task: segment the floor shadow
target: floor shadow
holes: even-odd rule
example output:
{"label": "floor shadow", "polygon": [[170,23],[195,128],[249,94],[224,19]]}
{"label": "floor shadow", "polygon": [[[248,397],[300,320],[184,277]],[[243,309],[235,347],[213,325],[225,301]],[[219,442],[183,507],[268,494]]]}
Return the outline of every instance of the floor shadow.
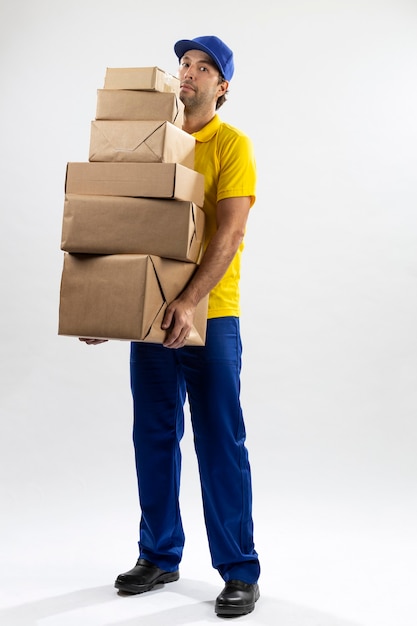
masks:
{"label": "floor shadow", "polygon": [[0,624],[6,626],[32,626],[37,625],[38,621],[56,615],[110,602],[114,600],[114,589],[112,585],[106,586],[79,590],[65,594],[45,598],[29,602],[23,604],[0,610]]}
{"label": "floor shadow", "polygon": [[[128,596],[117,593],[112,585],[81,590],[61,595],[49,597],[5,609],[0,610],[0,624],[7,626],[37,626],[43,620],[47,620],[48,626],[71,624],[75,626],[87,626],[91,624],[104,626],[181,626],[195,624],[232,624],[249,622],[254,625],[265,626],[350,626],[364,626],[317,610],[281,601],[270,596],[261,596],[253,613],[239,618],[220,618],[214,614],[214,599],[219,591],[218,587],[201,581],[182,579],[176,583],[164,586],[160,585],[150,592],[136,596]],[[131,616],[121,618],[123,602],[128,602]],[[77,611],[76,623],[70,614]],[[103,613],[103,604],[106,610],[105,617],[99,618]],[[85,619],[81,616],[84,608],[86,610]],[[93,607],[97,608],[96,614]]]}

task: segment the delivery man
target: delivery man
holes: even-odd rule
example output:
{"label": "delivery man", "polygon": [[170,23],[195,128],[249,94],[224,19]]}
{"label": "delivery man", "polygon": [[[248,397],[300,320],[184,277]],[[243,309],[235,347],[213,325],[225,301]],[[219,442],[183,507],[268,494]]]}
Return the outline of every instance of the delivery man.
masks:
{"label": "delivery man", "polygon": [[[204,515],[212,563],[226,584],[215,602],[215,612],[221,616],[238,616],[252,612],[259,597],[258,581],[260,565],[253,538],[251,472],[245,440],[245,428],[240,399],[241,342],[239,322],[240,311],[239,294],[240,263],[248,215],[255,200],[256,172],[252,143],[243,132],[221,121],[216,111],[224,102],[234,70],[233,52],[221,39],[211,35],[176,42],[174,49],[179,60],[180,98],[185,105],[183,129],[196,139],[195,169],[205,176],[206,240],[202,260],[190,283],[167,308],[163,324],[166,334],[164,345],[139,342],[131,343],[131,384],[134,408],[133,435],[141,512],[138,560],[134,568],[116,577],[115,588],[126,593],[137,594],[151,590],[156,584],[177,581],[185,538],[180,512],[179,499],[181,460],[180,443],[184,430],[183,405],[188,397],[200,476]],[[192,327],[196,306],[208,293],[209,300],[206,342],[204,346],[186,346],[186,341]],[[100,343],[90,338],[86,343]]]}

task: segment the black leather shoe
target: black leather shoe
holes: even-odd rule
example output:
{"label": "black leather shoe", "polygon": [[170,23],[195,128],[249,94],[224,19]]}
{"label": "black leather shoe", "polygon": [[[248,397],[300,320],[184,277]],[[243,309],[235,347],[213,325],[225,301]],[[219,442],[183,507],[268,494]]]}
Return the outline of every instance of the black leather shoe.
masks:
{"label": "black leather shoe", "polygon": [[126,572],[119,575],[116,580],[114,586],[119,590],[125,593],[134,594],[139,594],[153,589],[156,585],[166,583],[173,582],[179,579],[179,571],[168,572],[159,568],[143,558],[139,558],[134,568]]}
{"label": "black leather shoe", "polygon": [[248,614],[254,610],[255,606],[255,602],[259,599],[260,595],[258,584],[248,584],[238,580],[232,580],[227,582],[223,590],[217,598],[215,605],[215,614],[223,616],[236,616]]}

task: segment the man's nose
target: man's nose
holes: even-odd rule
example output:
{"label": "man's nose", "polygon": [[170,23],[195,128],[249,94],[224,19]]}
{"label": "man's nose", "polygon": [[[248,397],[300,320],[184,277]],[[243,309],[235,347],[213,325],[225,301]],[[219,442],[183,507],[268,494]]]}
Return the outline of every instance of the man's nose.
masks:
{"label": "man's nose", "polygon": [[186,70],[184,74],[184,78],[193,79],[195,76],[195,68],[191,65],[189,65]]}

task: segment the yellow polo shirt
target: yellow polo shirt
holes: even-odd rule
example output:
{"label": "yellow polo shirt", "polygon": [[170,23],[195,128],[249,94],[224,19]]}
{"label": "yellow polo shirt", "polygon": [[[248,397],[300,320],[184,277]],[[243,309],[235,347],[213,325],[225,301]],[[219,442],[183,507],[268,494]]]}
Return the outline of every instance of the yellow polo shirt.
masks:
{"label": "yellow polo shirt", "polygon": [[[196,138],[195,169],[205,176],[205,191],[204,210],[206,217],[205,248],[216,230],[216,212],[217,202],[226,198],[247,196],[251,197],[251,207],[255,201],[256,181],[256,167],[252,143],[249,138],[239,130],[221,121],[217,114],[202,130],[192,134]],[[239,288],[241,256],[244,246],[242,242],[225,275],[210,293],[208,314],[209,318],[240,315],[240,295]]]}

